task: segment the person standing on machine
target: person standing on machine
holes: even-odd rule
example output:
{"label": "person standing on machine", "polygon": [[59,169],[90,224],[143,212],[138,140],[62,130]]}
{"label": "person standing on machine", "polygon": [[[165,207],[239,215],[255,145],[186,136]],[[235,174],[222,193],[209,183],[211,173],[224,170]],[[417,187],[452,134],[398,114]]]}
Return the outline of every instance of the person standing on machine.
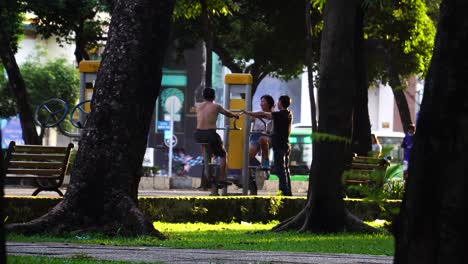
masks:
{"label": "person standing on machine", "polygon": [[207,87],[203,90],[203,95],[204,101],[196,106],[197,120],[197,128],[194,133],[194,138],[197,143],[208,143],[208,148],[210,154],[220,158],[220,164],[219,183],[226,183],[226,177],[227,155],[222,141],[219,135],[216,131],[216,122],[219,113],[231,118],[238,118],[239,116],[225,109],[221,105],[214,103],[215,95],[215,90],[211,88]]}
{"label": "person standing on machine", "polygon": [[279,111],[271,112],[262,112],[264,111],[257,112],[243,111],[246,115],[258,118],[265,118],[273,120],[273,130],[271,138],[274,158],[274,167],[279,179],[279,189],[284,196],[292,196],[290,177],[289,162],[289,156],[291,151],[291,147],[289,143],[289,138],[291,131],[291,127],[293,116],[289,108],[291,101],[290,97],[286,95],[281,95],[278,100],[277,105]]}

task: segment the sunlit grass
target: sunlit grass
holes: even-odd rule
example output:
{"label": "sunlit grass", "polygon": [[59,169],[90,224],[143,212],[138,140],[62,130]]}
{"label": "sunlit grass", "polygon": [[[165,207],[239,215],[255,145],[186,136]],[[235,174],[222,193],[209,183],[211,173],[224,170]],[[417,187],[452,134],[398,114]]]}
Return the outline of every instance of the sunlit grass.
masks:
{"label": "sunlit grass", "polygon": [[[249,250],[310,252],[321,253],[339,253],[381,255],[393,255],[393,237],[388,234],[352,234],[348,233],[320,235],[311,233],[287,232],[273,232],[269,231],[278,223],[258,224],[244,223],[220,223],[216,224],[194,223],[174,223],[154,222],[156,229],[166,235],[169,239],[162,241],[152,237],[144,236],[135,238],[117,237],[110,238],[97,234],[61,237],[51,236],[23,236],[11,234],[7,237],[9,241],[28,241],[33,242],[50,241],[76,243],[87,243],[111,245],[140,246],[156,246],[177,248],[206,249]],[[373,224],[379,226],[381,222]]]}

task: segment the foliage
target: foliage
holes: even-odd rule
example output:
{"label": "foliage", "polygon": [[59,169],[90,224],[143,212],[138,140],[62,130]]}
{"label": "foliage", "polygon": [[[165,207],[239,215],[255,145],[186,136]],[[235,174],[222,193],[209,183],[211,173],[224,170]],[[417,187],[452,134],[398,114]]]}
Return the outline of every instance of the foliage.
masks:
{"label": "foliage", "polygon": [[[180,0],[176,2],[176,6],[175,4],[173,19],[176,21],[184,19],[187,20],[194,20],[198,19],[201,15],[202,11],[201,2],[200,0]],[[238,10],[238,7],[234,4],[232,0],[206,0],[207,5],[210,10],[210,14],[213,16],[224,16],[231,15],[233,10]]]}
{"label": "foliage", "polygon": [[431,19],[433,21],[434,25],[437,25],[439,20],[439,8],[442,1],[443,0],[425,0],[426,5],[427,9],[427,14]]}
{"label": "foliage", "polygon": [[[346,186],[346,193],[348,197],[364,197],[364,199],[381,202],[390,199],[403,199],[404,185],[402,170],[402,166],[398,164],[391,164],[386,170],[384,174],[382,171],[375,170],[364,177],[371,179],[369,184],[350,185]],[[345,171],[342,178],[351,177],[354,179],[360,178],[358,174],[351,171]]]}
{"label": "foliage", "polygon": [[[265,223],[276,220],[282,221],[296,215],[304,206],[306,202],[306,197],[283,197],[273,196],[251,197],[143,197],[139,196],[139,208],[146,216],[156,221],[173,222],[202,222],[206,223],[229,222],[261,222]],[[61,201],[61,198],[27,197],[29,198],[10,197],[6,199],[7,206],[5,215],[8,216],[8,223],[23,222],[31,220],[44,214]],[[363,203],[361,199],[345,199],[345,204],[349,211],[364,220],[386,219],[390,219],[394,216],[384,212],[392,211],[394,208],[398,209],[400,205],[400,201],[390,202],[387,200],[383,200],[378,203]]]}
{"label": "foliage", "polygon": [[[37,56],[38,57],[31,58],[22,65],[20,67],[26,86],[30,101],[33,111],[43,102],[51,98],[58,98],[64,100],[70,108],[73,107],[78,99],[79,87],[79,78],[77,70],[71,64],[67,63],[65,59],[61,58],[42,63],[41,62],[41,55]],[[1,109],[11,116],[11,110],[12,104],[15,105],[14,101],[8,91],[8,87],[6,83],[2,83],[0,76],[0,94],[6,95],[0,99],[0,109]],[[7,110],[3,110],[3,105],[7,106]],[[70,127],[70,125],[66,125],[66,127]]]}
{"label": "foliage", "polygon": [[70,243],[85,243],[126,246],[155,246],[177,248],[204,249],[247,250],[278,251],[308,252],[321,253],[336,253],[382,255],[392,256],[393,252],[393,237],[382,230],[382,234],[349,234],[351,233],[319,235],[306,232],[269,232],[279,222],[272,222],[265,224],[257,224],[245,222],[239,223],[219,223],[215,224],[193,223],[184,223],[176,224],[160,222],[154,222],[154,226],[169,238],[163,241],[150,237],[125,238],[121,237],[107,237],[97,234],[88,234],[86,239],[78,239],[76,234],[67,235],[63,237],[39,236],[24,236],[9,234],[7,240],[12,241],[29,241],[39,242],[52,241]]}
{"label": "foliage", "polygon": [[300,1],[293,1],[288,3],[288,9],[284,8],[284,1],[243,1],[239,3],[239,11],[230,16],[221,17],[215,21],[215,45],[229,54],[233,58],[232,62],[236,64],[243,72],[250,72],[257,68],[259,72],[266,73],[271,73],[276,76],[287,79],[297,76],[303,71],[305,48],[304,7],[304,3]]}
{"label": "foliage", "polygon": [[386,1],[377,7],[373,5],[369,7],[365,20],[364,32],[369,52],[369,74],[370,80],[378,80],[384,83],[388,82],[390,73],[388,69],[393,68],[399,75],[406,76],[413,74],[424,75],[428,68],[432,53],[432,49],[434,44],[435,28],[430,18],[428,17],[426,7],[422,0],[403,0],[398,2]]}
{"label": "foliage", "polygon": [[11,50],[16,54],[18,43],[22,35],[22,27],[21,27],[24,16],[21,12],[23,7],[21,1],[11,0],[2,0],[0,3],[0,17],[2,29],[0,30],[4,30],[4,32],[9,38],[9,45]]}
{"label": "foliage", "polygon": [[107,16],[99,16],[100,12],[108,11],[108,6],[106,1],[100,0],[82,0],[78,1],[72,0],[57,1],[41,0],[28,0],[26,3],[26,9],[37,16],[32,20],[36,28],[37,32],[45,38],[55,36],[58,43],[70,43],[74,42],[79,45],[83,45],[83,50],[78,51],[88,53],[103,45],[99,42],[105,39],[105,31],[109,23]]}
{"label": "foliage", "polygon": [[324,141],[335,142],[343,142],[347,144],[350,144],[352,140],[346,137],[330,134],[328,133],[314,132],[313,136],[313,140],[316,142]]}
{"label": "foliage", "polygon": [[8,83],[8,81],[3,73],[4,71],[3,67],[0,63],[0,99],[0,118],[5,118],[10,117],[16,115],[15,104],[14,100],[13,99],[9,94]]}
{"label": "foliage", "polygon": [[[224,11],[213,11],[212,19],[213,41],[213,50],[220,58],[224,66],[228,67],[232,72],[248,72],[254,76],[254,89],[256,84],[255,80],[260,79],[269,74],[279,77],[286,80],[297,76],[303,72],[305,47],[304,3],[300,1],[293,1],[288,3],[288,8],[284,8],[284,1],[277,0],[273,1],[244,1],[236,1],[236,5],[230,5],[228,1],[222,1],[225,5]],[[201,21],[195,18],[201,13],[198,9],[190,11],[192,13],[181,15],[176,15],[177,21],[174,25],[174,34],[179,52],[188,48],[192,48],[197,41],[202,39],[203,34]],[[311,12],[312,21],[313,45],[314,56],[318,62],[319,39],[322,26],[321,17],[318,10],[314,8]],[[191,1],[178,1],[178,5],[184,5],[186,11]],[[179,6],[178,10],[182,10]]]}

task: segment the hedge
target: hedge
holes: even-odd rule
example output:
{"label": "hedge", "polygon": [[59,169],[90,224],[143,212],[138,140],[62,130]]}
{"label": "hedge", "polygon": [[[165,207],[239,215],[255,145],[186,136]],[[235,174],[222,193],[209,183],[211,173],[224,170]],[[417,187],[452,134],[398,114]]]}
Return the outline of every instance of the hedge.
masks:
{"label": "hedge", "polygon": [[[284,220],[295,215],[305,207],[306,197],[257,196],[251,196],[199,197],[187,197],[139,197],[139,207],[147,217],[154,221],[173,222],[202,222],[206,223],[227,222],[268,222],[274,220]],[[36,218],[44,214],[59,202],[63,198],[23,197],[5,197],[5,215],[7,216],[6,223],[14,223],[25,222]],[[345,204],[348,210],[363,220],[385,219],[390,220],[398,211],[401,202],[397,200],[382,203],[368,202],[358,199],[345,199]]]}

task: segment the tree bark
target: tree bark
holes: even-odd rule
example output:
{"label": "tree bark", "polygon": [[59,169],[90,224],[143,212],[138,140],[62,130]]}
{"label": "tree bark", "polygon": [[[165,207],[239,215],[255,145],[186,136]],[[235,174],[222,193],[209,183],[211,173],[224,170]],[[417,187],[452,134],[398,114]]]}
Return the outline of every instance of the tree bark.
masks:
{"label": "tree bark", "polygon": [[[3,152],[0,148],[0,219],[5,219],[4,212],[5,205],[4,204],[4,178],[5,180],[4,161]],[[5,236],[4,221],[0,221],[0,263],[7,263],[6,253]],[[2,142],[2,134],[0,129],[0,142]]]}
{"label": "tree bark", "polygon": [[137,207],[137,195],[143,158],[147,142],[147,138],[151,117],[160,88],[162,73],[162,65],[169,38],[170,22],[174,1],[170,0],[155,1],[151,0],[116,0],[114,4],[108,40],[98,74],[92,101],[92,109],[84,128],[74,166],[71,172],[70,184],[63,200],[47,214],[28,223],[9,225],[7,230],[26,233],[55,232],[93,230],[112,234],[131,235],[140,235],[149,234],[164,238],[153,226]]}
{"label": "tree bark", "polygon": [[2,61],[7,73],[9,83],[17,104],[17,110],[19,114],[22,129],[23,139],[26,144],[37,145],[41,145],[41,141],[36,130],[34,123],[33,113],[30,105],[25,83],[21,75],[18,65],[14,56],[13,49],[12,51],[9,44],[9,37],[4,30],[4,26],[0,19],[0,58]]}
{"label": "tree bark", "polygon": [[463,0],[445,1],[441,4],[440,17],[433,55],[425,84],[423,100],[419,114],[414,142],[409,162],[409,172],[405,194],[396,228],[395,264],[422,263],[428,264],[437,263],[467,263],[468,257],[466,246],[468,240],[466,223],[468,222],[468,199],[466,173],[468,169],[468,152],[466,151],[468,130],[467,122],[468,116],[466,105],[468,98],[466,87],[468,79],[468,18],[468,4]]}
{"label": "tree bark", "polygon": [[74,50],[75,59],[77,63],[77,65],[83,60],[89,60],[89,56],[86,50],[83,37],[84,31],[84,19],[82,19],[77,27],[75,31],[75,52]]}
{"label": "tree bark", "polygon": [[407,100],[404,92],[405,88],[401,83],[399,75],[394,71],[392,65],[389,74],[389,83],[391,87],[399,113],[403,128],[405,133],[407,132],[410,124],[413,124]]}
{"label": "tree bark", "polygon": [[314,140],[314,157],[309,178],[309,187],[308,200],[304,209],[295,217],[279,224],[272,230],[279,231],[298,228],[302,231],[310,231],[320,233],[351,231],[360,231],[371,232],[375,230],[366,225],[347,211],[343,202],[342,176],[345,164],[351,157],[350,144],[352,133],[352,118],[355,96],[359,81],[359,73],[357,69],[361,60],[357,51],[362,48],[362,40],[358,41],[356,37],[363,30],[358,28],[356,23],[361,15],[361,1],[357,0],[344,1],[338,0],[328,0],[325,5],[324,14],[324,29],[322,35],[320,65],[320,84],[318,94],[320,119],[319,117],[318,130],[319,134],[336,135],[340,140]]}
{"label": "tree bark", "polygon": [[206,55],[205,85],[207,87],[212,87],[212,62],[213,40],[213,35],[211,23],[210,19],[210,14],[206,0],[200,0],[201,4],[202,12],[202,18],[203,30],[205,45]]}
{"label": "tree bark", "polygon": [[353,122],[352,131],[353,129],[352,138],[352,152],[353,152],[361,156],[367,156],[370,152],[372,147],[371,136],[371,126],[368,107],[368,90],[369,84],[367,74],[367,68],[364,49],[363,30],[363,12],[361,8],[357,8],[357,13],[355,27],[355,42],[360,44],[360,48],[356,49],[356,78],[357,76],[356,85],[356,91],[354,101]]}
{"label": "tree bark", "polygon": [[309,93],[309,97],[311,109],[311,114],[312,132],[317,131],[317,124],[316,107],[314,89],[313,65],[312,39],[312,35],[311,30],[312,30],[311,17],[311,0],[305,0],[305,27],[306,31],[305,35],[306,37],[306,51],[305,58],[307,69],[308,83]]}

